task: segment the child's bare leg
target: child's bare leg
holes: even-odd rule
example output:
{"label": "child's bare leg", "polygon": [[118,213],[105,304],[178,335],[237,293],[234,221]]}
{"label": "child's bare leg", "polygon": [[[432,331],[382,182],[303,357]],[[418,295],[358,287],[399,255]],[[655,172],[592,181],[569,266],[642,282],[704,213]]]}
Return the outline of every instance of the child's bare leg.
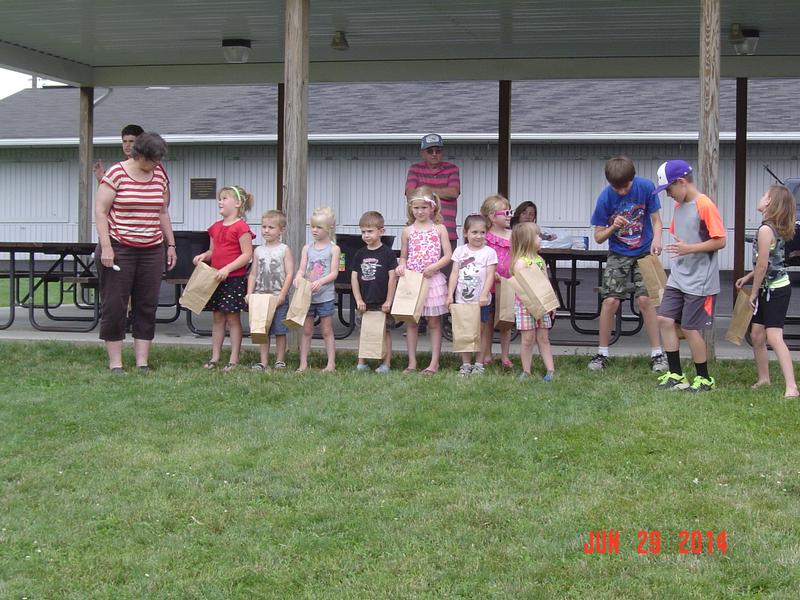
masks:
{"label": "child's bare leg", "polygon": [[300,340],[299,357],[299,365],[297,371],[300,372],[307,370],[308,366],[308,356],[314,329],[314,317],[310,316],[307,316],[304,322],[303,332]]}
{"label": "child's bare leg", "polygon": [[610,342],[611,332],[613,326],[614,316],[619,308],[620,300],[617,298],[609,296],[604,299],[601,306],[601,311],[599,321],[599,338],[598,345],[601,347],[608,347]]}
{"label": "child's bare leg", "polygon": [[462,361],[462,365],[471,365],[472,356],[472,352],[461,352],[460,354]]}
{"label": "child's bare leg", "polygon": [[431,359],[430,363],[426,369],[429,372],[436,372],[439,368],[441,349],[441,316],[427,316],[429,338],[431,342]]}
{"label": "child's bare leg", "polygon": [[269,363],[269,356],[270,340],[268,336],[267,343],[259,345],[260,357],[260,363],[266,367]]}
{"label": "child's bare leg", "polygon": [[335,341],[332,323],[332,316],[327,316],[325,317],[321,317],[320,322],[321,331],[327,356],[327,364],[323,371],[326,372],[334,372],[336,367]]}
{"label": "child's bare leg", "polygon": [[210,361],[215,363],[219,362],[225,335],[225,323],[226,319],[225,314],[219,311],[213,311],[212,336],[212,352]]}
{"label": "child's bare leg", "polygon": [[659,316],[657,318],[663,344],[663,348],[665,352],[674,352],[679,350],[679,341],[676,330],[675,320],[667,317]]}
{"label": "child's bare leg", "polygon": [[533,330],[526,330],[521,332],[521,341],[520,356],[523,372],[530,375],[533,351],[536,338],[536,332]]}
{"label": "child's bare leg", "polygon": [[506,364],[511,363],[510,354],[510,349],[512,332],[511,329],[501,330],[500,335],[501,361]]}
{"label": "child's bare leg", "polygon": [[658,319],[655,307],[654,308],[650,298],[646,296],[639,296],[637,300],[651,348],[656,348],[660,346],[660,335]]}
{"label": "child's bare leg", "polygon": [[276,361],[285,363],[285,359],[287,343],[287,337],[284,333],[284,335],[275,335],[276,357]]}
{"label": "child's bare leg", "polygon": [[[684,329],[684,334],[691,351],[692,359],[695,364],[707,362],[706,344],[701,332],[697,330],[688,330]],[[677,341],[677,334],[675,334],[676,339]]]}
{"label": "child's bare leg", "polygon": [[384,343],[385,353],[383,363],[387,368],[391,368],[392,350],[392,340],[391,333],[387,328],[384,332]]}
{"label": "child's bare leg", "polygon": [[549,338],[549,329],[541,327],[536,330],[536,340],[539,348],[539,352],[542,358],[545,368],[547,372],[554,372],[554,363],[551,345]]}
{"label": "child's bare leg", "polygon": [[242,338],[243,336],[240,313],[228,313],[226,316],[226,321],[230,338],[231,352],[229,362],[231,364],[238,364]]}
{"label": "child's bare leg", "polygon": [[767,333],[763,325],[753,323],[751,331],[751,340],[757,371],[757,380],[752,387],[754,389],[764,385],[770,385],[770,380],[768,357],[768,350],[766,345],[767,337]]}
{"label": "child's bare leg", "polygon": [[492,350],[494,314],[492,312],[489,316],[489,320],[485,322],[481,322],[480,333],[480,350],[476,357],[476,363],[489,363],[492,359]]}
{"label": "child's bare leg", "polygon": [[771,327],[766,329],[766,335],[769,343],[776,355],[785,380],[785,397],[794,397],[798,396],[798,389],[796,383],[791,356],[783,338],[783,329]]}
{"label": "child's bare leg", "polygon": [[417,362],[416,353],[418,337],[418,324],[408,322],[406,325],[406,340],[408,359],[408,365],[407,370],[417,370]]}

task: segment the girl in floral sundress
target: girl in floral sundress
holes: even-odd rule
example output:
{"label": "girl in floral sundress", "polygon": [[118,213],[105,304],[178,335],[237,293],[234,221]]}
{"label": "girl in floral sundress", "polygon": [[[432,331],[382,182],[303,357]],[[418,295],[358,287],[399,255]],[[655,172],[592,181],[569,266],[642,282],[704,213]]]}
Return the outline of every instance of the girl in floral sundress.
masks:
{"label": "girl in floral sundress", "polygon": [[[452,252],[446,229],[442,224],[440,200],[430,187],[423,186],[414,190],[407,203],[408,225],[402,232],[401,241],[401,254],[396,271],[397,277],[402,277],[406,269],[418,272],[428,279],[427,297],[423,306],[422,315],[427,317],[431,346],[431,362],[423,371],[424,375],[438,372],[441,349],[441,315],[447,313],[447,281],[441,269],[450,263]],[[406,338],[408,357],[408,366],[405,372],[413,372],[417,370],[416,352],[418,335],[418,324],[407,323]]]}

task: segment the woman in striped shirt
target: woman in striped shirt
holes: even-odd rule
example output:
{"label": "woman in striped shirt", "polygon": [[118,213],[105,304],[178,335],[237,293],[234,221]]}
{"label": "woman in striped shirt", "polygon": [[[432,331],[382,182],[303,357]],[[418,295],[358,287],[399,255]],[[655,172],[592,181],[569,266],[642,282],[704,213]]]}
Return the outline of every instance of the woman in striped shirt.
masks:
{"label": "woman in striped shirt", "polygon": [[122,373],[122,342],[125,336],[126,310],[130,298],[133,315],[133,332],[136,367],[147,371],[150,346],[154,336],[156,315],[164,261],[164,247],[166,243],[167,268],[172,270],[177,260],[173,230],[168,212],[169,202],[168,179],[161,163],[167,152],[167,145],[158,134],[146,132],[137,137],[130,158],[111,167],[102,178],[95,198],[95,218],[99,244],[94,255],[100,259],[98,266],[102,307],[100,338],[105,340],[110,370],[114,373]]}

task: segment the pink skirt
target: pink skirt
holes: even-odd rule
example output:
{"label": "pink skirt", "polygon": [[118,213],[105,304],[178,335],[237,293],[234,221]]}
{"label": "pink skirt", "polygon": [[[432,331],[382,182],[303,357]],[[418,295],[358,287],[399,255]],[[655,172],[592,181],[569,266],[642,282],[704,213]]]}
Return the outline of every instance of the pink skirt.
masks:
{"label": "pink skirt", "polygon": [[447,305],[447,282],[444,274],[440,271],[433,275],[428,281],[428,291],[426,300],[423,306],[422,313],[423,316],[438,316],[448,312]]}

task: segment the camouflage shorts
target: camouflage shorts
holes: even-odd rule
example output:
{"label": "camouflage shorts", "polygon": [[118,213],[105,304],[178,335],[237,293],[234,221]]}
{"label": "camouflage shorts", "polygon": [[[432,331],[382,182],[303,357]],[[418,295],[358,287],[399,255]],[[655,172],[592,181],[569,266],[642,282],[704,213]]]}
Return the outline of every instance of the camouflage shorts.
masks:
{"label": "camouflage shorts", "polygon": [[[613,297],[625,300],[633,291],[636,297],[648,295],[637,261],[647,254],[636,256],[626,256],[613,253],[609,253],[604,271],[601,292],[601,298]],[[633,271],[633,277],[631,281],[631,271]]]}

